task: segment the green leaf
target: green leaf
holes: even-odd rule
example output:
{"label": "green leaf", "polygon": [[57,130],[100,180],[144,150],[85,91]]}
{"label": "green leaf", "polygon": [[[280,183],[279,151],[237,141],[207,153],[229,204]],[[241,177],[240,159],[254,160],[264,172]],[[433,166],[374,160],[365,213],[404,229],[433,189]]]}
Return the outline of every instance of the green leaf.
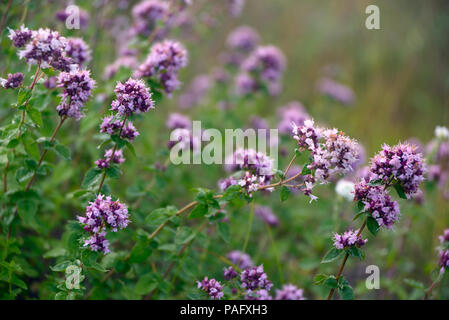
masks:
{"label": "green leaf", "polygon": [[96,168],[91,168],[85,175],[84,179],[82,183],[82,188],[87,188],[94,184],[99,177],[102,173],[103,172],[101,169],[94,167]]}
{"label": "green leaf", "polygon": [[119,178],[120,174],[120,170],[115,166],[112,166],[105,169],[106,171],[106,175],[111,178],[115,179]]}
{"label": "green leaf", "polygon": [[308,168],[309,164],[310,163],[306,163],[303,168],[301,174],[302,176],[307,175],[312,173],[312,171]]}
{"label": "green leaf", "polygon": [[343,300],[352,300],[354,299],[354,295],[352,287],[348,285],[344,285],[344,286],[338,288],[338,291],[340,295]]}
{"label": "green leaf", "polygon": [[22,88],[19,90],[17,102],[17,106],[20,106],[24,104],[31,96],[32,92],[30,89],[26,88]]}
{"label": "green leaf", "polygon": [[400,184],[397,184],[393,185],[393,186],[397,193],[399,197],[403,199],[407,199],[407,197],[405,193],[404,189]]}
{"label": "green leaf", "polygon": [[370,186],[381,186],[383,184],[382,179],[377,179],[379,180],[372,180],[367,184]]}
{"label": "green leaf", "polygon": [[280,198],[282,202],[287,200],[290,195],[291,192],[289,188],[285,186],[282,186],[280,194]]}
{"label": "green leaf", "polygon": [[11,139],[7,145],[7,148],[11,149],[16,148],[19,144],[19,140],[15,138],[13,139]]}
{"label": "green leaf", "polygon": [[53,271],[58,272],[65,271],[68,266],[73,264],[70,260],[66,260],[59,263],[54,266],[50,266],[50,269]]}
{"label": "green leaf", "polygon": [[313,281],[315,285],[321,285],[327,280],[328,276],[324,274],[319,274],[314,277]]}
{"label": "green leaf", "polygon": [[130,263],[139,263],[144,261],[147,260],[149,256],[151,256],[153,250],[150,246],[150,242],[148,238],[142,237],[140,237],[132,249],[130,253],[130,256],[127,262]]}
{"label": "green leaf", "polygon": [[340,256],[343,251],[335,248],[331,248],[326,254],[322,260],[321,263],[327,263],[331,262],[335,260]]}
{"label": "green leaf", "polygon": [[217,225],[217,230],[220,237],[227,243],[229,243],[230,239],[230,228],[228,223],[224,222],[218,222]]}
{"label": "green leaf", "polygon": [[370,232],[375,236],[377,234],[379,230],[379,226],[377,221],[372,217],[368,217],[367,220],[367,227]]}
{"label": "green leaf", "polygon": [[334,276],[330,276],[324,281],[324,285],[328,287],[328,288],[332,288],[334,289],[338,288],[338,283],[335,277]]}
{"label": "green leaf", "polygon": [[195,234],[191,228],[187,227],[179,227],[176,234],[175,239],[175,244],[180,245],[186,244],[187,243],[191,241],[195,236]]}
{"label": "green leaf", "polygon": [[71,160],[71,154],[70,149],[63,145],[61,144],[57,144],[54,149],[57,154],[66,160]]}
{"label": "green leaf", "polygon": [[35,108],[28,108],[26,112],[28,112],[27,113],[31,119],[38,127],[42,127],[43,123],[41,114],[39,110]]}
{"label": "green leaf", "polygon": [[354,221],[358,219],[362,216],[366,214],[366,212],[362,212],[364,211],[360,212],[354,216],[353,221]]}
{"label": "green leaf", "polygon": [[197,205],[196,206],[191,212],[189,215],[189,218],[198,218],[202,217],[207,214],[208,210],[208,205],[204,204],[205,203],[201,203]]}
{"label": "green leaf", "polygon": [[360,248],[353,246],[347,249],[346,250],[347,253],[352,256],[355,257],[359,258],[360,260],[364,260],[365,256],[365,253]]}
{"label": "green leaf", "polygon": [[34,225],[36,220],[35,221],[35,217],[37,210],[37,203],[34,201],[30,199],[23,199],[19,201],[18,200],[17,207],[18,213],[22,220],[28,225]]}
{"label": "green leaf", "polygon": [[421,282],[417,281],[413,279],[406,278],[405,280],[404,278],[404,282],[414,288],[421,290],[425,290],[425,285]]}
{"label": "green leaf", "polygon": [[128,141],[126,141],[125,145],[126,147],[131,153],[135,158],[136,156],[136,152],[133,145]]}
{"label": "green leaf", "polygon": [[134,289],[135,293],[139,295],[143,295],[147,294],[156,288],[158,284],[158,280],[156,276],[153,274],[146,274],[142,276],[141,276],[138,281]]}
{"label": "green leaf", "polygon": [[176,214],[177,210],[176,208],[172,206],[167,206],[169,207],[155,209],[155,210],[150,213],[145,219],[144,221],[146,225],[153,226],[158,226],[163,223],[164,223]]}

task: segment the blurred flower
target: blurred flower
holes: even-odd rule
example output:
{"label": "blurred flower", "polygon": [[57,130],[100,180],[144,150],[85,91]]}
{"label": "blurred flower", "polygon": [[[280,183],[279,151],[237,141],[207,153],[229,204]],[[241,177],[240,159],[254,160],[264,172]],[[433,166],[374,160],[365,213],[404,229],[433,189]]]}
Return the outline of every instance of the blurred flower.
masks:
{"label": "blurred flower", "polygon": [[84,105],[88,100],[95,85],[95,81],[90,76],[90,71],[86,70],[74,70],[69,72],[61,72],[57,79],[57,87],[65,89],[61,95],[61,100],[59,104],[56,108],[60,116],[65,116],[74,118],[77,120],[81,119],[83,116],[82,110]]}
{"label": "blurred flower", "polygon": [[255,214],[271,227],[275,227],[279,225],[279,221],[277,217],[273,212],[271,208],[266,206],[256,205],[254,209],[255,210]]}
{"label": "blurred flower", "polygon": [[298,126],[302,126],[305,120],[309,119],[309,116],[306,111],[304,107],[300,102],[296,101],[292,101],[283,107],[279,108],[278,113],[281,119],[278,125],[278,129],[281,134],[286,134],[290,135],[292,131],[292,121]]}
{"label": "blurred flower", "polygon": [[253,290],[264,289],[268,291],[271,289],[272,285],[271,281],[269,281],[265,272],[264,273],[263,265],[259,265],[261,266],[257,266],[249,268],[245,268],[242,272],[240,276],[241,283],[241,287],[247,290]]}
{"label": "blurred flower", "polygon": [[441,244],[446,243],[444,242],[449,242],[449,229],[445,229],[443,233],[443,235],[438,237]]}
{"label": "blurred flower", "polygon": [[179,69],[185,67],[188,61],[188,55],[186,50],[183,45],[178,42],[169,40],[165,40],[165,41],[154,44],[151,49],[149,54],[146,59],[137,69],[134,74],[137,78],[148,77],[154,77],[154,80],[159,82],[168,94],[179,88],[180,83],[177,78]]}
{"label": "blurred flower", "polygon": [[436,138],[441,140],[445,139],[449,139],[449,129],[447,127],[441,126],[436,126],[435,131],[435,136]]}
{"label": "blurred flower", "polygon": [[332,98],[341,103],[348,105],[353,103],[355,99],[355,95],[351,88],[347,86],[338,83],[332,79],[328,78],[323,78],[318,82],[317,86],[319,91],[323,94],[327,95]]}
{"label": "blurred flower", "polygon": [[342,179],[337,182],[335,190],[338,195],[349,201],[353,201],[354,199],[354,189],[355,185],[353,182],[346,180]]}
{"label": "blurred flower", "polygon": [[245,0],[227,0],[228,4],[228,9],[229,13],[231,16],[236,17],[240,16],[241,13],[245,4]]}
{"label": "blurred flower", "polygon": [[360,247],[364,245],[369,240],[365,239],[362,239],[361,235],[357,236],[358,230],[352,231],[354,230],[349,230],[340,235],[336,233],[334,235],[334,244],[335,248],[340,250],[343,249],[349,248],[355,245],[355,246]]}
{"label": "blurred flower", "polygon": [[140,34],[144,36],[148,36],[154,31],[157,26],[158,22],[168,18],[170,6],[168,2],[157,0],[146,0],[140,2],[133,7],[132,12],[134,19],[134,24],[132,30],[132,34]]}
{"label": "blurred flower", "polygon": [[245,300],[270,300],[274,299],[270,296],[269,292],[265,289],[259,289],[261,290],[251,291],[253,290],[248,290],[245,295]]}
{"label": "blurred flower", "polygon": [[126,54],[117,58],[113,63],[106,66],[104,71],[103,78],[106,80],[110,79],[115,76],[120,69],[121,68],[127,68],[133,70],[138,66],[138,62],[136,56],[131,54]]}
{"label": "blurred flower", "polygon": [[20,72],[12,74],[10,73],[9,72],[7,79],[0,78],[0,86],[1,86],[6,89],[13,89],[17,88],[22,85],[24,75]]}
{"label": "blurred flower", "polygon": [[[89,23],[89,14],[86,10],[80,9],[79,12],[79,20],[80,28],[83,29],[87,28],[87,27]],[[71,14],[71,12],[66,11],[66,7],[55,14],[55,18],[61,22],[66,23],[68,17],[69,18]]]}
{"label": "blurred flower", "polygon": [[194,107],[201,103],[203,99],[212,86],[211,78],[208,75],[202,74],[196,76],[186,90],[179,96],[178,101],[179,107],[182,109],[186,109]]}
{"label": "blurred flower", "polygon": [[240,269],[244,269],[252,267],[254,265],[249,255],[240,251],[236,250],[229,252],[226,256],[233,264],[238,266]]}
{"label": "blurred flower", "polygon": [[304,296],[303,295],[303,290],[292,284],[287,284],[283,286],[281,290],[276,290],[276,295],[275,299],[278,300],[305,300]]}
{"label": "blurred flower", "polygon": [[166,127],[171,130],[180,128],[189,129],[191,128],[191,122],[190,118],[179,113],[171,113],[168,118],[168,119],[166,123]]}
{"label": "blurred flower", "polygon": [[249,52],[253,50],[259,43],[260,37],[256,31],[252,28],[247,26],[240,26],[232,31],[228,36],[227,41],[228,46],[232,49],[244,52]]}
{"label": "blurred flower", "polygon": [[48,89],[52,89],[56,87],[57,83],[57,77],[55,76],[50,76],[46,78],[44,82],[44,86]]}

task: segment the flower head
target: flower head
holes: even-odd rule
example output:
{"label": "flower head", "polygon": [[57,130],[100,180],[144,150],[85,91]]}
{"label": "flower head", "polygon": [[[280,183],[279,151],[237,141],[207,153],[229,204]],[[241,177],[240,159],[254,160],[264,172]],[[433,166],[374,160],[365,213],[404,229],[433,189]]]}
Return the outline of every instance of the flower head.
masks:
{"label": "flower head", "polygon": [[413,197],[418,191],[420,183],[424,180],[425,166],[421,153],[417,153],[417,149],[414,145],[404,144],[399,144],[392,147],[385,145],[383,146],[383,150],[373,157],[371,164],[371,171],[373,175],[372,179],[377,180],[381,180],[385,185],[389,185],[394,180],[402,186],[408,198]]}
{"label": "flower head", "polygon": [[7,79],[4,79],[0,78],[0,84],[3,88],[8,89],[13,89],[18,88],[22,84],[24,76],[22,73],[18,72],[19,73],[10,74],[9,73]]}
{"label": "flower head", "polygon": [[85,43],[83,39],[79,38],[67,38],[67,44],[65,49],[67,54],[71,59],[72,57],[73,62],[81,66],[85,63],[91,60],[91,53],[88,45]]}
{"label": "flower head", "polygon": [[256,215],[260,218],[266,223],[270,226],[275,227],[279,225],[279,221],[278,217],[274,214],[271,208],[267,206],[263,206],[257,205],[254,209]]}
{"label": "flower head", "polygon": [[353,246],[357,246],[359,247],[364,245],[368,240],[366,239],[362,239],[361,235],[357,236],[359,230],[349,230],[340,235],[340,234],[335,233],[334,236],[334,244],[335,248],[340,249],[344,249],[349,248]]}
{"label": "flower head", "polygon": [[32,37],[32,31],[27,28],[23,25],[19,28],[21,29],[15,30],[9,29],[9,33],[8,37],[12,40],[15,47],[19,48],[24,47],[26,43],[30,41]]}
{"label": "flower head", "polygon": [[260,37],[256,31],[252,28],[247,26],[240,26],[232,31],[229,35],[227,39],[227,44],[231,49],[238,50],[244,52],[249,52],[253,50],[258,44]]}
{"label": "flower head", "polygon": [[170,114],[168,119],[166,123],[166,127],[171,130],[180,128],[189,129],[191,128],[191,122],[190,118],[179,113],[174,113]]}
{"label": "flower head", "polygon": [[285,106],[279,109],[278,113],[281,119],[278,125],[279,132],[283,134],[291,134],[292,130],[292,123],[295,123],[296,126],[300,126],[304,125],[304,121],[310,118],[304,107],[301,103],[296,101],[292,101]]}
{"label": "flower head", "polygon": [[303,290],[292,284],[285,284],[282,288],[281,290],[276,290],[276,295],[275,299],[278,300],[305,300],[304,296],[303,295]]}
{"label": "flower head", "polygon": [[130,78],[124,83],[118,82],[114,91],[116,95],[116,100],[113,101],[111,105],[111,110],[116,111],[121,115],[131,115],[135,113],[143,113],[149,110],[154,108],[154,102],[151,97],[152,95],[146,87],[142,80],[137,80]]}
{"label": "flower head", "polygon": [[319,91],[324,94],[343,104],[348,105],[353,103],[355,99],[355,95],[352,89],[329,78],[324,78],[319,81],[317,86]]}
{"label": "flower head", "polygon": [[213,279],[208,279],[208,277],[206,277],[200,282],[199,280],[197,283],[198,287],[207,293],[211,299],[221,299],[224,295],[223,290],[222,292],[223,287],[222,286],[217,280]]}
{"label": "flower head", "polygon": [[64,89],[61,95],[61,102],[56,108],[60,116],[65,116],[75,118],[77,121],[83,117],[82,108],[87,101],[95,85],[95,81],[90,76],[90,72],[87,70],[73,70],[69,72],[61,72],[57,79],[57,87]]}
{"label": "flower head", "polygon": [[254,265],[249,255],[240,251],[236,250],[229,252],[226,256],[232,263],[236,265],[240,268],[243,269],[251,267]]}
{"label": "flower head", "polygon": [[238,275],[237,270],[236,272],[232,266],[227,267],[229,268],[224,268],[224,276],[227,281],[229,281],[229,280],[237,277]]}
{"label": "flower head", "polygon": [[247,290],[253,290],[264,289],[268,291],[271,289],[272,285],[271,281],[269,281],[265,272],[264,273],[263,265],[255,266],[256,267],[247,268],[243,270],[240,276],[241,283],[241,287]]}

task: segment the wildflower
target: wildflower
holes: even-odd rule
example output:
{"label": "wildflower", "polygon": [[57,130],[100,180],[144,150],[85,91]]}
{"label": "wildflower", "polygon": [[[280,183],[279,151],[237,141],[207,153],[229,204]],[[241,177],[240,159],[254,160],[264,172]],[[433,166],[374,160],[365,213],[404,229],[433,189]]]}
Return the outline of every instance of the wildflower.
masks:
{"label": "wildflower", "polygon": [[277,217],[273,212],[270,207],[257,205],[254,209],[255,210],[255,214],[270,226],[275,227],[279,225],[279,221]]}
{"label": "wildflower", "polygon": [[11,29],[9,29],[9,34],[8,36],[10,40],[12,40],[15,47],[18,48],[25,46],[25,44],[31,40],[32,36],[32,31],[27,28],[23,25],[19,29],[15,31]]}
{"label": "wildflower", "polygon": [[342,179],[337,182],[335,189],[336,193],[340,196],[349,201],[353,201],[354,197],[354,189],[355,185],[353,182],[346,180]]}
{"label": "wildflower", "polygon": [[196,106],[201,103],[204,98],[211,87],[212,83],[209,75],[201,74],[196,76],[188,87],[186,91],[179,96],[178,101],[179,107],[182,109],[187,109]]}
{"label": "wildflower", "polygon": [[235,90],[237,95],[244,96],[248,95],[255,92],[260,88],[258,84],[248,73],[244,72],[239,74],[236,78],[235,83]]}
{"label": "wildflower", "polygon": [[173,113],[171,114],[170,114],[168,119],[166,123],[166,127],[171,130],[180,128],[189,129],[191,128],[191,122],[190,118],[181,114],[177,113]]}
{"label": "wildflower", "polygon": [[24,76],[22,73],[18,72],[19,73],[10,74],[9,73],[7,79],[4,79],[0,78],[0,84],[3,88],[8,89],[13,89],[17,88],[22,85],[23,80]]}
{"label": "wildflower", "polygon": [[338,250],[349,248],[353,246],[361,247],[362,246],[369,240],[365,239],[362,239],[361,235],[357,236],[358,230],[352,231],[354,230],[349,230],[340,235],[336,233],[334,235],[334,244],[335,248],[340,249]]}
{"label": "wildflower", "polygon": [[83,39],[79,38],[67,38],[67,44],[65,50],[68,56],[72,58],[73,62],[81,66],[85,63],[91,60],[91,54],[90,50],[88,46],[84,41]]}
{"label": "wildflower", "polygon": [[280,133],[285,134],[290,134],[292,130],[292,123],[295,123],[295,125],[300,126],[304,125],[305,120],[309,119],[309,116],[306,111],[304,107],[301,103],[296,101],[292,101],[285,106],[279,109],[278,113],[281,119],[278,125],[278,129]]}
{"label": "wildflower", "polygon": [[245,296],[245,300],[271,300],[273,299],[270,295],[268,291],[264,289],[259,289],[261,290],[254,290],[256,291],[249,290],[247,291]]}
{"label": "wildflower", "polygon": [[361,181],[355,185],[355,195],[354,200],[363,202],[364,207],[364,211],[369,212],[373,218],[377,221],[380,227],[384,226],[390,230],[399,218],[400,211],[398,203],[391,198],[384,187],[380,186],[371,186],[364,181]]}
{"label": "wildflower", "polygon": [[92,234],[84,243],[83,246],[87,246],[93,251],[98,251],[102,252],[106,254],[110,252],[109,247],[109,241],[105,239],[106,232],[102,230],[102,232]]}
{"label": "wildflower", "polygon": [[104,118],[100,126],[100,133],[106,133],[109,135],[118,135],[121,129],[120,137],[123,139],[126,139],[130,141],[134,140],[139,134],[135,127],[131,121],[127,121],[127,123],[122,127],[122,120],[116,119],[112,115]]}
{"label": "wildflower", "polygon": [[229,268],[224,268],[224,276],[227,281],[231,280],[232,279],[237,277],[238,275],[237,270],[236,272],[232,266],[227,267]]}
{"label": "wildflower", "polygon": [[278,300],[305,300],[305,299],[303,295],[303,289],[301,289],[292,284],[287,284],[283,286],[281,290],[276,290],[276,295],[275,299]]}
{"label": "wildflower", "polygon": [[121,56],[116,59],[113,63],[106,66],[104,71],[103,78],[106,80],[110,79],[115,76],[120,69],[121,68],[126,68],[134,70],[138,65],[137,57],[134,55],[130,55],[126,54]]}
{"label": "wildflower", "polygon": [[164,88],[167,93],[170,93],[179,87],[179,82],[177,78],[177,74],[179,70],[187,65],[188,58],[187,51],[179,42],[168,40],[154,44],[152,47],[149,54],[144,62],[139,66],[135,72],[135,76],[140,78],[145,77],[154,77]]}
{"label": "wildflower", "polygon": [[355,95],[351,88],[336,82],[332,79],[328,78],[324,78],[319,81],[317,86],[319,91],[324,94],[343,104],[348,105],[353,103],[355,99]]}
{"label": "wildflower", "polygon": [[238,50],[244,52],[249,52],[253,50],[258,44],[260,37],[256,31],[252,28],[247,26],[240,26],[232,31],[229,35],[227,39],[227,44],[231,49]]}
{"label": "wildflower", "polygon": [[229,13],[232,17],[236,17],[240,16],[241,13],[245,4],[245,0],[227,0],[228,4],[228,9]]}
{"label": "wildflower", "polygon": [[187,150],[189,149],[195,151],[193,152],[198,152],[200,148],[201,142],[201,137],[194,136],[190,129],[179,128],[172,131],[170,135],[170,140],[167,144],[168,148],[171,149],[175,146],[178,146],[179,150]]}
{"label": "wildflower", "polygon": [[393,179],[403,187],[404,191],[408,198],[413,197],[417,192],[419,188],[419,184],[424,180],[424,174],[425,168],[424,161],[421,154],[417,152],[416,147],[412,145],[404,144],[398,144],[398,145],[391,147],[385,144],[382,151],[375,155],[371,162],[371,170],[374,180],[381,180],[385,185],[389,185]]}
{"label": "wildflower", "polygon": [[56,87],[57,83],[57,77],[55,76],[50,76],[46,78],[44,82],[44,86],[48,89],[52,89]]}
{"label": "wildflower", "polygon": [[239,267],[239,268],[244,269],[252,267],[254,265],[249,255],[240,251],[236,250],[229,252],[226,256],[231,262]]}
{"label": "wildflower", "polygon": [[144,36],[149,36],[156,27],[157,23],[167,17],[169,13],[169,3],[163,1],[157,0],[146,0],[140,2],[133,7],[132,12],[134,19],[134,24],[132,28],[132,34],[140,34]]}
{"label": "wildflower", "polygon": [[111,105],[111,110],[116,111],[121,115],[131,115],[135,113],[142,113],[154,108],[154,103],[151,98],[152,94],[145,86],[144,82],[141,80],[137,80],[130,78],[124,83],[118,82],[114,91],[116,95],[116,100],[113,101]]}
{"label": "wildflower", "polygon": [[445,229],[447,230],[444,230],[444,232],[442,236],[439,236],[440,243],[442,244],[446,242],[449,242],[449,229]]}
{"label": "wildflower", "polygon": [[[88,28],[87,27],[89,23],[89,13],[86,11],[81,9],[80,11],[79,9],[79,27],[82,29]],[[66,23],[68,18],[70,17],[72,13],[69,9],[67,12],[66,8],[55,13],[55,18],[61,22]]]}
{"label": "wildflower", "polygon": [[449,129],[447,127],[441,126],[436,126],[435,131],[434,133],[436,138],[441,140],[448,139],[449,139]]}
{"label": "wildflower", "polygon": [[245,289],[250,290],[264,289],[268,291],[271,289],[272,285],[271,281],[268,280],[265,271],[264,273],[263,265],[258,266],[244,269],[240,276],[241,283],[241,287]]}
{"label": "wildflower", "polygon": [[121,137],[122,139],[126,139],[130,141],[133,141],[139,134],[135,127],[131,121],[128,121],[126,125],[122,128]]}
{"label": "wildflower", "polygon": [[74,118],[78,120],[83,117],[82,108],[87,101],[95,85],[95,81],[90,76],[90,72],[87,70],[74,70],[69,72],[61,72],[57,79],[57,87],[65,89],[61,95],[61,101],[57,107],[58,114],[61,116],[66,116]]}
{"label": "wildflower", "polygon": [[67,72],[73,69],[73,61],[69,58],[66,55],[65,49],[67,45],[67,41],[64,37],[60,36],[58,32],[47,29],[40,28],[38,31],[32,31],[32,35],[31,39],[19,53],[19,57],[20,59],[24,58],[29,65],[33,65],[40,64],[40,67],[44,69],[51,66],[61,71]]}
{"label": "wildflower", "polygon": [[197,281],[198,288],[202,289],[204,291],[208,294],[211,299],[221,299],[224,295],[223,291],[222,290],[223,288],[221,284],[217,280],[213,279],[208,280],[208,277],[205,277],[201,282]]}
{"label": "wildflower", "polygon": [[219,188],[221,191],[225,191],[228,188],[233,185],[235,185],[239,182],[234,178],[236,177],[231,176],[230,177],[223,179],[219,180],[218,184]]}
{"label": "wildflower", "polygon": [[243,62],[242,66],[242,70],[247,72],[256,74],[258,78],[262,80],[269,81],[276,81],[280,79],[284,70],[286,66],[286,60],[282,52],[277,48],[273,46],[260,46],[254,50],[248,58]]}
{"label": "wildflower", "polygon": [[447,267],[448,269],[449,267],[449,250],[440,250],[439,255],[439,263],[438,263],[441,268],[439,273],[443,273]]}
{"label": "wildflower", "polygon": [[270,177],[273,175],[274,167],[273,169],[274,164],[273,160],[262,152],[258,152],[253,149],[245,149],[241,148],[237,149],[231,157],[226,159],[225,164],[226,164],[225,168],[229,171],[248,170],[252,172],[258,176],[266,176]]}
{"label": "wildflower", "polygon": [[303,125],[298,125],[293,122],[291,123],[292,127],[293,138],[298,141],[298,147],[303,150],[308,150],[313,151],[318,148],[318,141],[321,137],[321,128],[315,127],[313,119],[309,119],[304,121]]}

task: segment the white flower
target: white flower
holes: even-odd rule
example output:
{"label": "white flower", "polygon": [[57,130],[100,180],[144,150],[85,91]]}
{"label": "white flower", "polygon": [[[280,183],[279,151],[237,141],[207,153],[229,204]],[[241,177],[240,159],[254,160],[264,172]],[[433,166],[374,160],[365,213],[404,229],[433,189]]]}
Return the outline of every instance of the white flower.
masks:
{"label": "white flower", "polygon": [[352,182],[347,180],[342,179],[337,182],[335,190],[338,195],[349,201],[353,201],[354,197],[354,188],[355,184]]}
{"label": "white flower", "polygon": [[449,137],[449,129],[447,127],[441,126],[436,126],[434,133],[437,138],[440,139],[448,139]]}

